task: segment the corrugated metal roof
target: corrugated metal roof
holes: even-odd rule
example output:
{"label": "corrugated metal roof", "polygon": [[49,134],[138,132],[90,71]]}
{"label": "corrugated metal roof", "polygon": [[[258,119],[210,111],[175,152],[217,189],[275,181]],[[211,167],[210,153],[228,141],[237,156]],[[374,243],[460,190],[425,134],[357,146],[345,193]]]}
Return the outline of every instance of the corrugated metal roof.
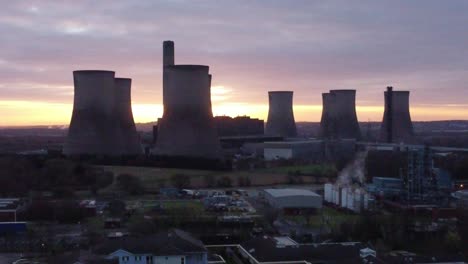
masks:
{"label": "corrugated metal roof", "polygon": [[265,189],[264,191],[274,197],[297,196],[321,196],[316,193],[309,190],[303,189],[285,188],[281,188],[283,189]]}

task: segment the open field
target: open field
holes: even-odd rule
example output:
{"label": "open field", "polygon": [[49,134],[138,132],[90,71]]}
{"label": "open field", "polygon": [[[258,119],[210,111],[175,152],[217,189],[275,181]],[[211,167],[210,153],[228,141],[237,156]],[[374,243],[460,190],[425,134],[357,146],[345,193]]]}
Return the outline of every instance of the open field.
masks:
{"label": "open field", "polygon": [[330,164],[311,164],[307,165],[303,165],[289,166],[270,168],[259,170],[263,172],[274,173],[287,174],[291,172],[294,173],[299,173],[303,175],[324,176],[337,174],[337,170],[335,166]]}
{"label": "open field", "polygon": [[[215,171],[193,170],[165,168],[143,167],[111,166],[101,166],[106,170],[113,172],[116,178],[119,175],[124,173],[133,175],[141,179],[145,188],[148,192],[154,192],[158,190],[162,187],[166,187],[171,186],[171,176],[178,174],[181,174],[190,176],[190,188],[207,188],[207,178],[209,178],[215,182],[225,177],[229,178],[233,187],[239,186],[238,185],[239,178],[247,178],[250,180],[251,186],[264,186],[290,183],[291,177],[287,175],[288,170],[284,172],[280,170],[274,171],[271,169],[248,171]],[[327,179],[307,176],[302,176],[301,181],[308,184],[320,182],[323,182]],[[116,190],[116,181],[106,190]]]}

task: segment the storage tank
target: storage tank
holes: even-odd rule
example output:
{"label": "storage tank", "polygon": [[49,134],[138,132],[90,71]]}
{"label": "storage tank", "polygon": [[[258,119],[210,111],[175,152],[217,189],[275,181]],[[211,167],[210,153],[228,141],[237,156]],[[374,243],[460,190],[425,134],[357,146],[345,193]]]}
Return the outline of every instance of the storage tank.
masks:
{"label": "storage tank", "polygon": [[74,97],[73,110],[67,137],[63,151],[65,155],[120,155],[120,147],[118,143],[121,138],[116,109],[115,72],[102,70],[81,70],[73,72],[74,84]]}
{"label": "storage tank", "polygon": [[382,123],[380,131],[380,140],[389,143],[408,143],[412,142],[414,135],[413,127],[410,115],[409,106],[409,99],[410,91],[394,91],[392,87],[387,87],[387,91],[384,92],[385,102],[385,109]]}
{"label": "storage tank", "polygon": [[116,78],[115,81],[116,97],[117,115],[120,127],[121,135],[121,150],[123,155],[137,155],[142,153],[139,135],[138,135],[134,121],[132,110],[131,99],[131,86],[132,80],[129,78]]}
{"label": "storage tank", "polygon": [[158,124],[158,135],[155,152],[156,155],[177,156],[202,157],[207,158],[221,158],[221,148],[214,123],[211,106],[209,67],[201,65],[176,65],[165,67],[166,96],[164,99],[164,112],[160,124]]}
{"label": "storage tank", "polygon": [[340,197],[341,199],[339,205],[342,207],[346,207],[347,203],[348,193],[348,189],[349,188],[345,187],[341,189],[341,193]]}
{"label": "storage tank", "polygon": [[267,121],[265,130],[265,134],[271,136],[293,137],[297,136],[296,126],[293,111],[293,91],[268,91],[269,99],[269,109]]}
{"label": "storage tank", "polygon": [[326,183],[324,186],[324,195],[325,201],[331,203],[333,200],[332,195],[333,197],[332,187],[333,187],[331,183]]}

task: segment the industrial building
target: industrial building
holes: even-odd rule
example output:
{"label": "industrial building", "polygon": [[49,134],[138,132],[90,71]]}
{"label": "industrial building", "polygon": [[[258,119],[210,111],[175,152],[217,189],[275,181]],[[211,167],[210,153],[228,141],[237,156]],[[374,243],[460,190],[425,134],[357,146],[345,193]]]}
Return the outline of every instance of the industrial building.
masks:
{"label": "industrial building", "polygon": [[221,148],[214,121],[211,106],[211,77],[208,66],[200,65],[174,65],[174,47],[173,42],[164,41],[163,46],[163,97],[164,111],[163,116],[158,123],[158,127],[156,145],[153,153],[157,155],[166,156],[193,157],[201,157],[205,158],[218,159],[222,157]]}
{"label": "industrial building", "polygon": [[0,198],[0,222],[17,222],[18,220],[18,214],[26,210],[27,204],[25,200],[18,198]]}
{"label": "industrial building", "polygon": [[309,140],[305,141],[290,141],[268,142],[263,143],[263,154],[265,160],[290,159],[317,160],[322,160],[324,153],[324,145],[322,140]]}
{"label": "industrial building", "polygon": [[412,141],[414,136],[413,126],[412,124],[409,107],[409,99],[410,91],[394,91],[392,87],[387,87],[387,91],[384,92],[385,102],[385,109],[380,132],[380,141],[390,143],[402,143],[400,142],[408,143]]}
{"label": "industrial building", "polygon": [[323,104],[321,121],[320,126],[320,136],[324,138],[333,139],[348,138],[357,139],[361,139],[361,134],[356,113],[356,106],[355,102],[356,94],[356,90],[330,90],[331,92],[322,94]]}
{"label": "industrial building", "polygon": [[267,121],[265,129],[265,134],[270,136],[293,137],[297,137],[297,130],[294,117],[293,110],[293,91],[268,91],[269,101],[269,108]]}
{"label": "industrial building", "polygon": [[264,194],[265,198],[270,205],[271,206],[280,210],[285,214],[299,214],[303,212],[310,213],[322,208],[322,197],[314,192],[304,189],[283,188],[281,189],[265,189]]}
{"label": "industrial building", "polygon": [[92,70],[73,71],[74,83],[74,100],[73,111],[67,138],[64,147],[63,151],[65,155],[107,155],[112,156],[137,154],[141,153],[141,149],[139,140],[133,120],[133,115],[131,110],[130,91],[131,79],[116,79],[114,71]]}
{"label": "industrial building", "polygon": [[353,186],[342,186],[335,184],[328,183],[324,185],[324,199],[327,203],[355,212],[361,212],[366,210],[370,210],[373,206],[375,202],[372,195],[361,188],[357,188]]}
{"label": "industrial building", "polygon": [[264,121],[259,119],[253,118],[246,116],[238,116],[234,118],[227,116],[215,116],[214,119],[217,130],[218,136],[221,137],[244,136],[260,135],[264,135]]}

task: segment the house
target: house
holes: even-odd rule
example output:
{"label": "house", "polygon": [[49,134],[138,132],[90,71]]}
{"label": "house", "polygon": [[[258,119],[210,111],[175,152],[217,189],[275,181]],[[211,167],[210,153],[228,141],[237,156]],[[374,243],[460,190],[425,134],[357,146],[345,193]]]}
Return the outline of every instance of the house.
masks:
{"label": "house", "polygon": [[168,231],[162,232],[155,235],[143,237],[126,237],[116,240],[110,240],[100,245],[96,248],[95,253],[106,256],[106,259],[118,259],[118,264],[206,264],[208,261],[206,248],[201,241],[193,237],[189,234],[179,229],[173,229]]}

